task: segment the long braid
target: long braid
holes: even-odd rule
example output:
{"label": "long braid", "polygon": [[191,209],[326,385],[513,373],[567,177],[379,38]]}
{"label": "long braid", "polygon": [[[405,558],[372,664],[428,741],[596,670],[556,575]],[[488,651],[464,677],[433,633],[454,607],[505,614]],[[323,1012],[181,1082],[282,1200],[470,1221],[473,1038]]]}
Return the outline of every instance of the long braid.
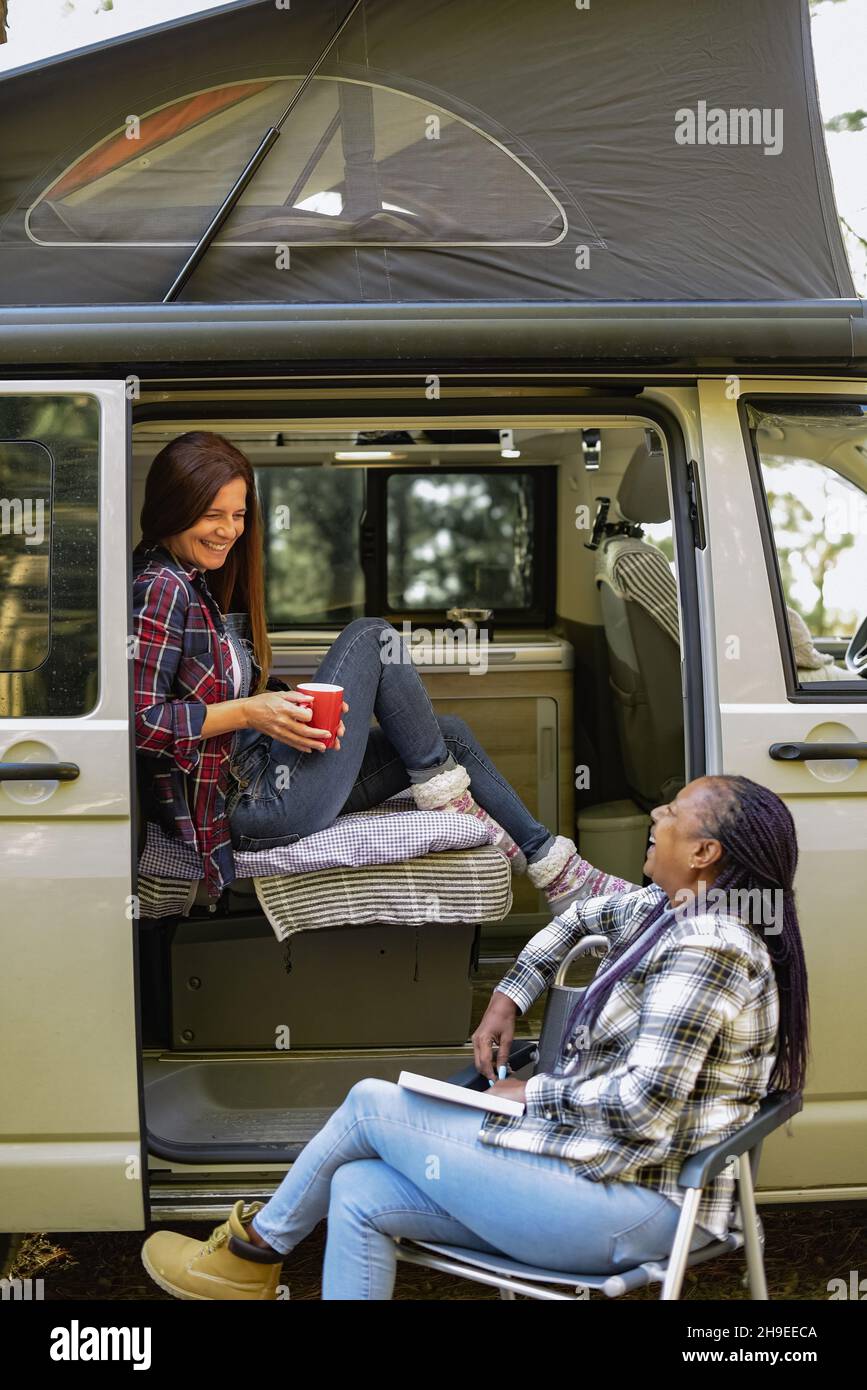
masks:
{"label": "long braid", "polygon": [[809,1053],[809,1006],[807,973],[798,919],[793,884],[798,855],[795,825],[786,804],[770,790],[740,775],[720,778],[727,794],[715,806],[705,832],[721,842],[726,855],[712,889],[763,894],[769,891],[782,897],[782,930],[762,931],[762,923],[750,922],[761,933],[773,965],[779,994],[780,1010],[776,1059],[770,1082],[771,1089],[803,1090]]}
{"label": "long braid", "polygon": [[[770,1089],[803,1089],[808,1055],[808,1015],[807,976],[792,884],[797,861],[797,845],[794,823],[786,805],[771,791],[742,776],[715,777],[720,792],[703,833],[720,841],[724,851],[722,866],[713,884],[713,891],[745,893],[751,910],[755,891],[763,901],[766,891],[782,893],[782,930],[765,934],[765,942],[774,968],[780,1008],[775,1064],[769,1083]],[[610,957],[569,1015],[564,1036],[569,1038],[577,1027],[591,1028],[619,979],[628,974],[684,912],[670,907],[663,897],[647,914],[638,936]],[[638,939],[643,944],[638,957],[630,954]],[[761,931],[761,923],[750,920],[747,924]]]}

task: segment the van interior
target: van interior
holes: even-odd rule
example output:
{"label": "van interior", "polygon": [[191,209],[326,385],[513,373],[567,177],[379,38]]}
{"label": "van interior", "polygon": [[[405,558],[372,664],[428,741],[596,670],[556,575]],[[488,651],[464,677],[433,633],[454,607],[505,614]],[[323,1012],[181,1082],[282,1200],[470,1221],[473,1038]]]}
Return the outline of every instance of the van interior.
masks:
{"label": "van interior", "polygon": [[[505,777],[552,832],[571,836],[589,861],[641,884],[651,808],[683,786],[686,766],[678,600],[667,443],[654,422],[623,413],[558,421],[458,417],[420,424],[411,417],[346,419],[278,419],[279,403],[252,403],[247,395],[234,410],[222,399],[219,412],[198,400],[165,412],[153,401],[133,418],[132,480],[134,545],[148,467],[165,442],[188,429],[211,429],[228,437],[253,463],[263,509],[267,608],[275,674],[292,686],[310,678],[342,626],[366,613],[387,618],[405,635],[436,712],[464,718]],[[528,939],[551,919],[543,896],[522,876],[513,875],[511,912],[495,922],[312,926],[279,942],[248,879],[238,878],[214,905],[200,888],[186,916],[138,921],[144,1083],[152,1206],[170,1216],[202,1209],[244,1171],[244,1191],[271,1190],[274,1170],[292,1160],[358,1080],[371,1075],[396,1080],[402,1069],[448,1078],[472,1062],[471,1038],[494,988]],[[491,627],[478,670],[417,638],[443,628],[452,607],[489,609]],[[544,999],[517,1021],[517,1038],[538,1038]],[[274,1043],[281,1024],[290,1024],[291,1047]]]}

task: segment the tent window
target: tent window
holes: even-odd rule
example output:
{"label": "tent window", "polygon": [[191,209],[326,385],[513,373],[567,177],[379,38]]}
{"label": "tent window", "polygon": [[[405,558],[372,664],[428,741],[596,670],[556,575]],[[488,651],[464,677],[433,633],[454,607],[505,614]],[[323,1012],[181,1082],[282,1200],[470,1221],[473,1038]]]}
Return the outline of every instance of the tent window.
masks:
{"label": "tent window", "polygon": [[[310,85],[216,241],[216,245],[392,245],[396,246],[507,245],[550,246],[564,238],[568,224],[561,204],[514,152],[455,114],[408,94],[361,81],[318,76]],[[124,128],[84,154],[45,190],[28,212],[27,227],[34,241],[58,245],[194,245],[267,128],[289,102],[301,79],[295,77],[248,82],[196,93],[142,117],[132,139]]]}

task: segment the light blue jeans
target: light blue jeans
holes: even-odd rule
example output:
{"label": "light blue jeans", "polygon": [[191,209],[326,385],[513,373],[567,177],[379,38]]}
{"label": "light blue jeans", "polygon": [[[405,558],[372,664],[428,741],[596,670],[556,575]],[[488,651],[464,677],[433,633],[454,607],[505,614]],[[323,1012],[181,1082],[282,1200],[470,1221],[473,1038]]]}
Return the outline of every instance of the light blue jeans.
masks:
{"label": "light blue jeans", "polygon": [[[276,1249],[287,1254],[327,1215],[328,1227],[322,1286],[323,1300],[390,1300],[395,1283],[396,1257],[392,1236],[405,1236],[503,1253],[523,1262],[571,1272],[614,1273],[646,1259],[661,1260],[669,1255],[681,1208],[657,1191],[627,1183],[590,1181],[580,1175],[578,1164],[556,1158],[491,1146],[477,1138],[484,1115],[479,1111],[408,1091],[389,1081],[370,1077],[355,1084],[321,1131],[306,1145],[278,1189],[252,1221],[256,1231]],[[693,1250],[713,1239],[697,1226]]]}

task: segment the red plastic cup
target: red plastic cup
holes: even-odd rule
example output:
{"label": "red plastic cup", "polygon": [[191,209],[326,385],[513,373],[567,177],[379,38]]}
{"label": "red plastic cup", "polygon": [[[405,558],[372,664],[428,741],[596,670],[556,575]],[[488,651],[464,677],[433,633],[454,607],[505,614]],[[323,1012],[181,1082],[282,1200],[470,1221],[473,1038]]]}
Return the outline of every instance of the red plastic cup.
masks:
{"label": "red plastic cup", "polygon": [[325,742],[327,748],[333,745],[341,718],[344,688],[336,685],[317,683],[306,683],[296,686],[298,693],[312,696],[310,728],[329,729],[329,737]]}

